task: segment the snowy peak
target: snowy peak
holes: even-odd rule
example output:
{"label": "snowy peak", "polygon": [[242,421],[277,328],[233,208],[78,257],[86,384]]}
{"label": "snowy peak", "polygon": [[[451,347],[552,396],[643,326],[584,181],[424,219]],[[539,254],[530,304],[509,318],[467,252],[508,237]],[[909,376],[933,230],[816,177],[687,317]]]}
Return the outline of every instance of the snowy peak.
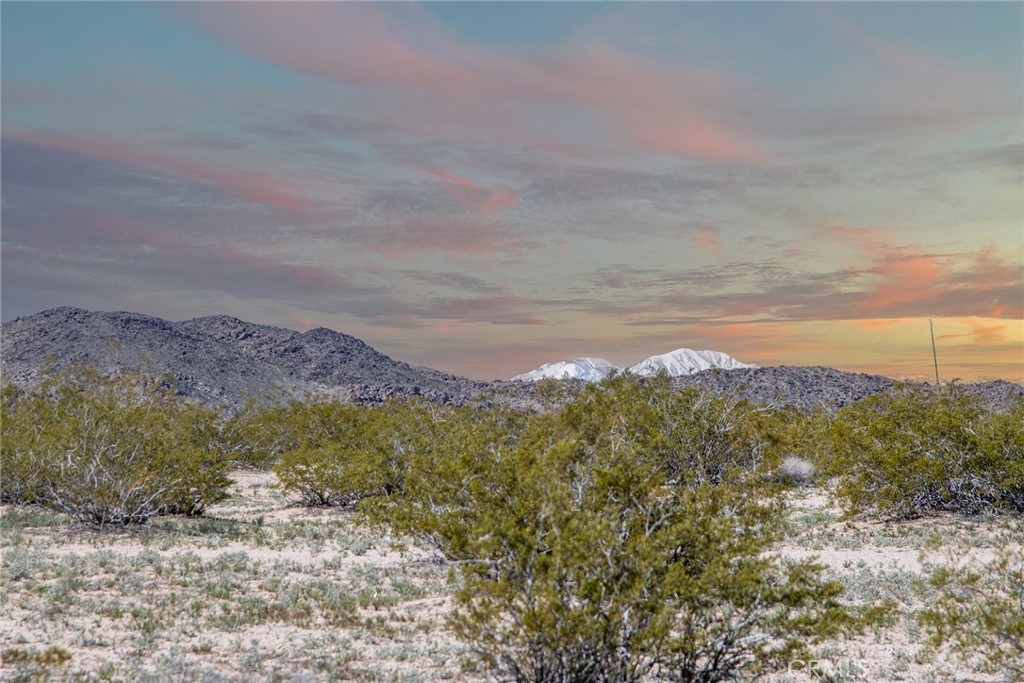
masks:
{"label": "snowy peak", "polygon": [[[717,368],[726,370],[748,368],[756,368],[757,366],[743,363],[723,352],[705,350],[699,351],[682,348],[664,354],[652,356],[632,366],[624,371],[640,376],[653,376],[663,371],[673,377],[690,375],[707,370]],[[579,358],[571,360],[560,361],[544,364],[535,370],[514,376],[512,381],[539,381],[545,379],[579,379],[596,382],[603,380],[615,372],[622,372],[623,369],[606,360],[598,358]]]}
{"label": "snowy peak", "polygon": [[664,354],[652,356],[629,368],[628,372],[641,376],[653,376],[664,370],[671,377],[690,375],[710,369],[718,368],[729,370],[733,369],[752,368],[756,366],[739,362],[734,358],[722,352],[706,350],[700,351],[685,348],[681,348]]}
{"label": "snowy peak", "polygon": [[579,358],[571,360],[547,363],[532,371],[514,376],[512,381],[538,381],[551,378],[556,379],[579,379],[596,382],[605,379],[614,372],[620,372],[621,368],[604,359],[596,358]]}

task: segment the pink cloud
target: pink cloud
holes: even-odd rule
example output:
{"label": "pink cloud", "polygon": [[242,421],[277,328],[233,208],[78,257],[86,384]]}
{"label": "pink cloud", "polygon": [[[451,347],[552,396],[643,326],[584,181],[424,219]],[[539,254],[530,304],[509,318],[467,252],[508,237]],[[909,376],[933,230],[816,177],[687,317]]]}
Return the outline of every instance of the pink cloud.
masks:
{"label": "pink cloud", "polygon": [[425,167],[423,171],[441,179],[446,182],[441,184],[453,197],[461,207],[467,210],[487,215],[514,205],[518,200],[518,195],[513,191],[499,187],[489,188],[483,187],[471,180],[453,173]]}
{"label": "pink cloud", "polygon": [[972,344],[983,346],[999,345],[1007,342],[1006,324],[986,324],[976,318],[969,318],[964,321],[973,329],[969,332],[954,334],[941,334],[936,336],[939,341],[947,341],[955,339],[970,339]]}
{"label": "pink cloud", "polygon": [[[832,240],[869,257],[871,261],[867,266],[853,265],[851,271],[870,277],[867,288],[860,293],[855,309],[878,315],[888,311],[906,310],[906,305],[918,303],[925,309],[949,287],[948,281],[954,257],[931,254],[916,246],[904,246],[895,244],[896,229],[888,226],[850,226],[835,225],[819,228],[818,233],[823,238]],[[921,310],[919,315],[927,315],[929,311]]]}
{"label": "pink cloud", "polygon": [[540,100],[588,106],[617,123],[626,139],[641,148],[656,152],[718,160],[756,160],[760,155],[754,144],[742,133],[712,115],[712,103],[733,87],[723,76],[706,69],[699,71],[676,70],[671,76],[656,65],[609,46],[592,44],[580,47],[569,53],[545,55],[525,65],[516,65],[505,79],[511,86],[525,89],[525,95]]}
{"label": "pink cloud", "polygon": [[[938,256],[912,251],[904,251],[884,254],[865,271],[878,277],[882,280],[867,291],[858,308],[869,311],[879,311],[888,309],[897,304],[903,304],[929,301],[941,295],[944,289],[942,280],[947,271],[946,259]],[[928,311],[922,310],[922,315],[926,315]]]}
{"label": "pink cloud", "polygon": [[129,143],[112,143],[46,132],[5,132],[3,137],[57,150],[81,155],[97,160],[123,164],[158,172],[169,173],[190,182],[202,184],[229,195],[248,201],[290,210],[304,210],[312,207],[312,202],[295,192],[285,189],[289,183],[279,178],[184,159],[155,148]]}
{"label": "pink cloud", "polygon": [[979,251],[974,256],[974,265],[971,271],[971,286],[983,291],[995,291],[1011,285],[1016,287],[1016,296],[1012,305],[1005,302],[991,301],[989,310],[983,312],[994,318],[1024,318],[1024,292],[1021,287],[1021,283],[1024,278],[1024,267],[1019,261],[1003,258],[993,249],[988,248]]}
{"label": "pink cloud", "polygon": [[728,79],[707,69],[670,72],[607,45],[577,46],[528,58],[486,50],[457,36],[417,6],[388,6],[387,11],[368,3],[292,3],[199,4],[186,9],[202,29],[240,52],[303,73],[382,92],[418,93],[436,107],[435,120],[417,124],[429,128],[471,125],[507,137],[521,135],[525,119],[522,104],[584,107],[613,123],[621,139],[637,147],[659,153],[717,160],[756,160],[759,156],[756,145],[716,111],[715,102],[732,87]]}
{"label": "pink cloud", "polygon": [[709,227],[703,227],[698,230],[696,238],[697,244],[711,254],[718,254],[720,250],[720,243],[717,228]]}
{"label": "pink cloud", "polygon": [[352,287],[348,280],[323,267],[298,265],[286,262],[268,255],[256,254],[233,247],[222,247],[216,251],[218,262],[226,269],[243,271],[248,275],[262,276],[270,280],[284,280],[303,289],[319,292],[329,292]]}
{"label": "pink cloud", "polygon": [[[402,35],[402,28],[383,13],[365,5],[341,3],[254,3],[237,6],[230,3],[209,3],[188,8],[201,27],[240,52],[303,73],[361,86],[409,86],[452,94],[477,90],[485,86],[475,68],[462,66],[445,54],[444,39],[453,37],[444,35],[436,22],[429,21],[427,13],[413,8],[403,8],[406,13],[415,13],[422,36]],[[435,50],[425,47],[433,42]]]}
{"label": "pink cloud", "polygon": [[866,314],[874,318],[940,315],[981,315],[1010,318],[1024,316],[1024,300],[1019,289],[1024,267],[1000,256],[994,249],[989,248],[966,254],[938,254],[918,245],[895,244],[896,229],[889,227],[869,227],[829,226],[818,229],[819,237],[834,241],[860,254],[859,262],[849,265],[848,272],[865,280],[855,294],[854,314]]}
{"label": "pink cloud", "polygon": [[[876,34],[868,34],[852,24],[841,24],[838,28],[843,35],[867,52],[893,72],[913,76],[919,83],[930,88],[939,84],[953,82],[966,84],[973,89],[988,88],[995,88],[998,84],[983,70],[959,63],[936,54],[886,40]],[[957,97],[959,93],[947,93],[951,97]]]}

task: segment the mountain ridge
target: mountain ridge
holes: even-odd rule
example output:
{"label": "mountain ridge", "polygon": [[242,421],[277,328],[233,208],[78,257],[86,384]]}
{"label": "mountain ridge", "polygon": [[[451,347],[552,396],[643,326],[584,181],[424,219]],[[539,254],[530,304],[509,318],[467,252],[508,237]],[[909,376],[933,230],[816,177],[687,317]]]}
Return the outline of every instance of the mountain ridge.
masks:
{"label": "mountain ridge", "polygon": [[[356,337],[322,327],[304,332],[246,321],[226,315],[206,316],[175,322],[139,313],[91,311],[65,306],[0,323],[0,382],[22,385],[38,383],[49,366],[56,370],[75,364],[93,365],[105,375],[131,371],[170,375],[179,393],[230,412],[239,408],[249,399],[271,402],[314,395],[367,404],[380,403],[395,397],[415,397],[446,404],[498,402],[516,406],[538,406],[537,383],[517,381],[478,381],[392,359]],[[677,388],[692,386],[716,392],[736,392],[751,401],[790,404],[804,409],[841,406],[868,395],[890,390],[897,382],[884,376],[845,372],[821,366],[772,366],[757,368],[718,369],[675,377],[670,381]],[[987,404],[1001,410],[1015,397],[1024,396],[1024,386],[1001,380],[963,385],[965,390],[980,395]],[[584,382],[568,382],[569,394],[581,390]]]}

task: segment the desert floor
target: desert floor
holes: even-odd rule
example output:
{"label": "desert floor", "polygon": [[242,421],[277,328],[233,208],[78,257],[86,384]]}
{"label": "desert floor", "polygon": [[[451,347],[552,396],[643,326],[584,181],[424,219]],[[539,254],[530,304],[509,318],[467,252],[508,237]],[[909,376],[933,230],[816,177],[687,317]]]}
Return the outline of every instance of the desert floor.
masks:
{"label": "desert floor", "polygon": [[[357,515],[340,509],[307,509],[294,504],[276,488],[273,473],[237,471],[231,497],[197,519],[162,517],[140,528],[98,531],[70,524],[59,515],[32,508],[1,507],[0,638],[1,680],[306,681],[487,681],[469,652],[447,630],[444,621],[457,580],[437,554],[359,523]],[[823,492],[811,488],[791,494],[788,537],[777,552],[796,559],[816,555],[848,588],[849,600],[864,604],[893,597],[901,607],[894,624],[853,640],[834,642],[819,649],[816,665],[794,663],[793,670],[771,676],[773,683],[815,681],[1000,681],[945,653],[925,655],[919,650],[924,637],[915,615],[933,597],[925,579],[938,563],[986,562],[1000,543],[1024,544],[1024,526],[1005,518],[935,518],[902,523],[845,522]]]}

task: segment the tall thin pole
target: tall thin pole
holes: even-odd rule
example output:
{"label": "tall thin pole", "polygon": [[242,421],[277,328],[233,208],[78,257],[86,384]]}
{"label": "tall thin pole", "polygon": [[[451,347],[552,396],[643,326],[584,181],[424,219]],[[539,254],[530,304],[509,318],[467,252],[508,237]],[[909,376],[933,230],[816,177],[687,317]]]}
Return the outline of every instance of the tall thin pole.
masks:
{"label": "tall thin pole", "polygon": [[936,349],[934,333],[934,328],[932,319],[929,319],[929,322],[931,334],[931,340],[932,346],[936,380],[936,387],[938,388],[940,384]]}

